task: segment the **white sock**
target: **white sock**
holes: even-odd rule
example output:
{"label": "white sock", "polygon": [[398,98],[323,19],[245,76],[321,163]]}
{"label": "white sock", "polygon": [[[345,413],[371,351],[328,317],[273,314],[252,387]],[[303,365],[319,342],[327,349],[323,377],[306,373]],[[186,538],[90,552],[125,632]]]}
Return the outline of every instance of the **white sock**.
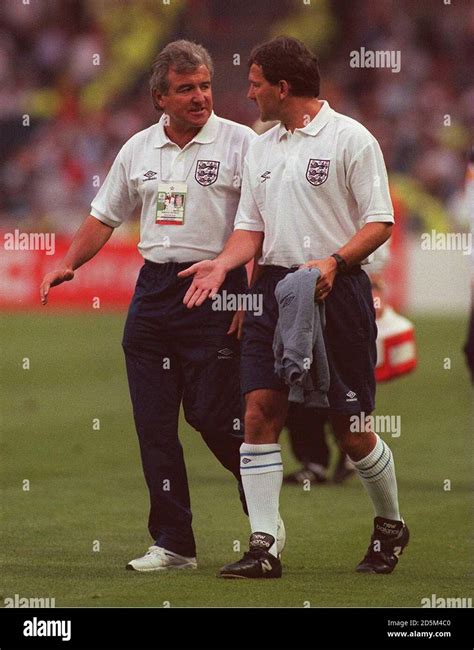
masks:
{"label": "white sock", "polygon": [[398,494],[394,463],[392,453],[387,444],[376,435],[377,440],[374,449],[364,458],[358,461],[352,461],[357,470],[360,478],[372,501],[376,516],[399,521],[401,520],[398,503]]}
{"label": "white sock", "polygon": [[249,518],[252,532],[262,532],[272,535],[276,543],[268,550],[277,557],[276,545],[278,516],[279,512],[279,496],[282,484],[283,474],[283,467],[281,455],[281,446],[277,444],[251,444],[243,443],[240,448],[240,470],[249,513]]}

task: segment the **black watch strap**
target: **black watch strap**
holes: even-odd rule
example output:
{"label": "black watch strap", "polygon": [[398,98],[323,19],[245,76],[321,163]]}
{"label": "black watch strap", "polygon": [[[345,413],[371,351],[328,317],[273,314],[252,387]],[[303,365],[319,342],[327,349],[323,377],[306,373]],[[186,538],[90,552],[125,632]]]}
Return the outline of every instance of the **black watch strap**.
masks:
{"label": "black watch strap", "polygon": [[338,253],[335,253],[330,256],[332,257],[336,260],[338,272],[343,273],[347,272],[348,268],[348,266],[346,262]]}

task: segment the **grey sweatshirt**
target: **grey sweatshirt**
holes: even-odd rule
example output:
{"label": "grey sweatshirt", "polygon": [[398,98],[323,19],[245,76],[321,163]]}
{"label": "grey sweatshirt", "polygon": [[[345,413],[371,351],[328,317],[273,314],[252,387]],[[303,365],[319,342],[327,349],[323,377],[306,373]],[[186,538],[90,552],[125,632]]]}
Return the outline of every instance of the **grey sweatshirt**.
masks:
{"label": "grey sweatshirt", "polygon": [[292,402],[303,403],[308,407],[328,407],[329,369],[323,335],[325,324],[325,310],[323,302],[315,302],[315,287],[320,274],[318,269],[303,268],[286,276],[276,285],[275,292],[279,311],[279,315],[273,342],[273,349],[275,357],[275,372],[290,388],[288,400]]}

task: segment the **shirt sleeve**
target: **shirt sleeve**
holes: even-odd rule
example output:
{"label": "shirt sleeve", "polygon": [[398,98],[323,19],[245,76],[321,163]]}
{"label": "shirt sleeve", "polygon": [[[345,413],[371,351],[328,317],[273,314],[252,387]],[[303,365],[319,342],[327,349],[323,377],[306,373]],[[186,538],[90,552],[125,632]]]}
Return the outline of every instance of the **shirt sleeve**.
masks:
{"label": "shirt sleeve", "polygon": [[248,159],[247,155],[244,164],[240,201],[239,203],[234,223],[234,230],[247,230],[264,232],[265,229],[263,220],[259,209],[257,205],[252,191]]}
{"label": "shirt sleeve", "polygon": [[347,174],[347,184],[358,206],[361,225],[372,222],[394,222],[394,211],[390,196],[387,173],[382,153],[378,142],[374,139],[367,145],[350,161]]}
{"label": "shirt sleeve", "polygon": [[126,161],[126,154],[123,147],[117,156],[110,169],[99,191],[91,204],[91,209],[90,214],[104,223],[114,228],[119,226],[125,219],[131,215],[137,204],[139,197],[128,172]]}
{"label": "shirt sleeve", "polygon": [[[248,151],[248,150],[253,141],[257,138],[257,134],[249,128],[247,132],[246,133],[246,137],[244,138],[242,150],[242,161],[244,164]],[[242,174],[243,172],[243,164],[242,166]]]}
{"label": "shirt sleeve", "polygon": [[244,171],[244,164],[247,154],[249,147],[253,140],[257,137],[255,132],[248,128],[246,126],[244,134],[240,142],[240,147],[235,147],[235,157],[236,159],[234,183],[237,178],[239,182],[238,185],[239,193],[240,193]]}

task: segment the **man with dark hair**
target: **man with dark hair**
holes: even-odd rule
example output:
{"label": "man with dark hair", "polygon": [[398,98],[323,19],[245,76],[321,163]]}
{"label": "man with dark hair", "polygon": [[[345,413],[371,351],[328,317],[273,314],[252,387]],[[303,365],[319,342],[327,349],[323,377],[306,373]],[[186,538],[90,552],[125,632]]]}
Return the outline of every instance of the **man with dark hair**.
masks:
{"label": "man with dark hair", "polygon": [[[186,419],[199,432],[214,455],[240,482],[239,449],[241,442],[239,372],[239,343],[235,335],[239,325],[232,312],[213,310],[210,302],[191,313],[182,303],[191,280],[178,278],[177,273],[199,260],[211,259],[221,250],[231,231],[239,199],[243,160],[254,134],[248,127],[217,117],[213,112],[211,84],[212,62],[208,52],[200,45],[182,40],[168,44],[158,56],[153,66],[150,85],[153,104],[163,114],[158,123],[136,134],[122,147],[92,205],[91,212],[76,235],[60,267],[45,276],[41,288],[42,301],[46,304],[50,288],[73,278],[75,270],[95,255],[108,240],[114,229],[130,216],[137,205],[141,206],[141,234],[139,249],[146,261],[140,273],[126,323],[123,341],[130,391],[144,472],[150,495],[149,531],[155,543],[143,557],[131,561],[126,568],[143,572],[173,569],[196,568],[196,553],[186,469],[178,436],[178,420],[181,401]],[[226,292],[238,294],[246,289],[246,272],[241,264],[226,277]]]}
{"label": "man with dark hair", "polygon": [[[320,77],[318,60],[315,54],[309,51],[306,47],[302,48],[300,43],[297,39],[289,38],[282,36],[255,48],[252,52],[248,64],[250,69],[254,64],[264,70],[264,75],[269,84],[276,86],[283,78],[291,87],[291,95],[295,97],[318,97],[320,92]],[[262,116],[262,121],[266,121]]]}
{"label": "man with dark hair", "polygon": [[260,251],[264,270],[250,290],[261,294],[264,310],[260,318],[250,313],[245,316],[241,368],[241,386],[246,399],[245,440],[241,447],[241,474],[248,505],[251,526],[250,549],[239,562],[223,567],[221,577],[278,578],[283,572],[275,545],[279,498],[283,472],[278,436],[286,420],[288,386],[275,374],[272,344],[278,317],[278,305],[274,294],[277,283],[300,266],[318,269],[320,275],[315,287],[315,300],[324,301],[326,323],[324,338],[330,376],[328,414],[340,447],[350,457],[373,503],[375,512],[374,529],[369,549],[357,568],[358,572],[391,573],[410,536],[400,515],[394,465],[389,446],[365,426],[365,416],[374,410],[376,347],[376,328],[370,281],[360,264],[369,263],[371,254],[389,238],[394,220],[385,166],[378,142],[361,124],[332,110],[326,101],[318,100],[319,82],[316,60],[302,42],[282,36],[254,49],[250,57],[248,97],[257,103],[262,120],[280,120],[278,124],[251,143],[245,163],[242,194],[232,236],[217,259],[196,264],[180,274],[184,277],[194,274],[194,280],[184,299],[188,307],[199,306],[217,291],[229,271],[252,259]]}

